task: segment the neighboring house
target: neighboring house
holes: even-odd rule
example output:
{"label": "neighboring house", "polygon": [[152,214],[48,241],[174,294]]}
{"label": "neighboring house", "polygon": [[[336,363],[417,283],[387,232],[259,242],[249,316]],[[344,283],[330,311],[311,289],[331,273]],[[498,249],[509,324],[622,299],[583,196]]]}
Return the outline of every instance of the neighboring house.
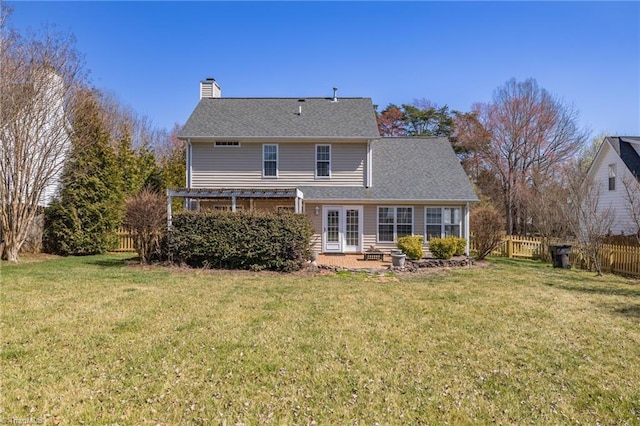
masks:
{"label": "neighboring house", "polygon": [[599,186],[599,202],[598,207],[602,210],[611,208],[615,215],[611,233],[615,235],[624,234],[634,234],[638,232],[637,226],[631,218],[627,194],[627,187],[632,191],[640,192],[639,180],[640,176],[640,137],[605,137],[603,142],[587,174],[587,179]]}
{"label": "neighboring house", "polygon": [[48,75],[48,82],[45,83],[46,91],[45,97],[47,105],[43,109],[47,115],[46,123],[43,127],[42,132],[39,137],[42,144],[45,148],[41,150],[49,163],[49,168],[52,172],[47,178],[47,183],[44,188],[40,199],[39,206],[45,207],[49,206],[59,192],[61,187],[61,180],[65,161],[72,144],[70,135],[71,131],[71,127],[66,117],[63,98],[65,91],[63,87],[64,83],[61,77],[53,72]]}
{"label": "neighboring house", "polygon": [[[71,146],[70,131],[64,108],[64,81],[54,70],[45,68],[30,79],[28,83],[16,84],[2,101],[2,106],[8,121],[0,132],[5,150],[3,154],[6,169],[2,174],[8,178],[5,184],[7,202],[12,195],[28,202],[37,197],[37,205],[42,208],[50,205],[59,190],[63,166]],[[12,187],[13,181],[17,182],[17,187]]]}
{"label": "neighboring house", "polygon": [[177,137],[187,142],[187,188],[168,191],[168,196],[188,197],[190,209],[208,210],[217,209],[285,209],[309,215],[315,231],[315,249],[325,253],[362,253],[372,246],[387,251],[395,246],[398,237],[412,234],[425,236],[425,247],[430,237],[452,235],[469,238],[469,205],[478,199],[448,140],[444,138],[381,138],[377,128],[374,107],[370,98],[338,98],[335,90],[332,98],[222,98],[215,79],[201,81],[201,99]]}

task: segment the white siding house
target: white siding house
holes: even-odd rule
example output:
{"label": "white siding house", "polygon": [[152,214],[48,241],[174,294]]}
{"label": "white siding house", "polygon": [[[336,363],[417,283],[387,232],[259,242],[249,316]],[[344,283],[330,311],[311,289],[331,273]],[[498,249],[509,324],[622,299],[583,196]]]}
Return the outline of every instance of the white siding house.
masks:
{"label": "white siding house", "polygon": [[606,137],[595,158],[586,176],[599,188],[599,202],[598,206],[600,210],[610,209],[614,212],[615,218],[610,232],[614,235],[625,234],[636,234],[639,230],[631,218],[626,186],[632,191],[640,192],[640,186],[638,178],[640,174],[640,137]]}

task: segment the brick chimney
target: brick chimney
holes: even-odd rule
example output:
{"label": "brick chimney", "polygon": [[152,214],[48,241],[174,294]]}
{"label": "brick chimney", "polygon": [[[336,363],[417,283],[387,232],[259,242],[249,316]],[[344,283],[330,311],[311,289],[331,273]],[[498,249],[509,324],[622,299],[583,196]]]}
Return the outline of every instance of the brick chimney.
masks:
{"label": "brick chimney", "polygon": [[200,82],[200,99],[205,98],[221,98],[221,91],[220,87],[217,83],[214,78],[207,78]]}

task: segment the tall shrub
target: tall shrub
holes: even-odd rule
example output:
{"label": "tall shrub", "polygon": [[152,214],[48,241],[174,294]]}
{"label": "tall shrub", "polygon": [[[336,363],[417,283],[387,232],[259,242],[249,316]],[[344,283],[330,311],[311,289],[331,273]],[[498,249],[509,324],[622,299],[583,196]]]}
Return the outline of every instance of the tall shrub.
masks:
{"label": "tall shrub", "polygon": [[472,210],[470,216],[470,227],[473,233],[473,239],[475,247],[477,253],[476,258],[481,261],[494,250],[502,240],[504,228],[504,216],[499,213],[494,207],[487,205]]}
{"label": "tall shrub", "polygon": [[161,241],[166,232],[167,222],[165,197],[149,188],[144,188],[138,194],[127,199],[124,225],[130,232],[133,238],[135,248],[140,258],[141,263],[148,263],[155,258],[159,257],[160,253]]}

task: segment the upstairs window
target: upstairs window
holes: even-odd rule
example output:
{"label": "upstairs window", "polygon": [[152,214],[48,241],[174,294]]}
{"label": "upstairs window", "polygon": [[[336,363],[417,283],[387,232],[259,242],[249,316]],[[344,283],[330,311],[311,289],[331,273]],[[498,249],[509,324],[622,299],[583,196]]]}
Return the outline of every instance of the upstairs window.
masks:
{"label": "upstairs window", "polygon": [[616,165],[614,164],[609,164],[608,169],[608,187],[609,191],[614,191],[616,186]]}
{"label": "upstairs window", "polygon": [[323,178],[330,178],[331,174],[331,145],[316,145],[316,177]]}
{"label": "upstairs window", "polygon": [[274,144],[263,144],[263,177],[277,177],[278,171],[278,145]]}

